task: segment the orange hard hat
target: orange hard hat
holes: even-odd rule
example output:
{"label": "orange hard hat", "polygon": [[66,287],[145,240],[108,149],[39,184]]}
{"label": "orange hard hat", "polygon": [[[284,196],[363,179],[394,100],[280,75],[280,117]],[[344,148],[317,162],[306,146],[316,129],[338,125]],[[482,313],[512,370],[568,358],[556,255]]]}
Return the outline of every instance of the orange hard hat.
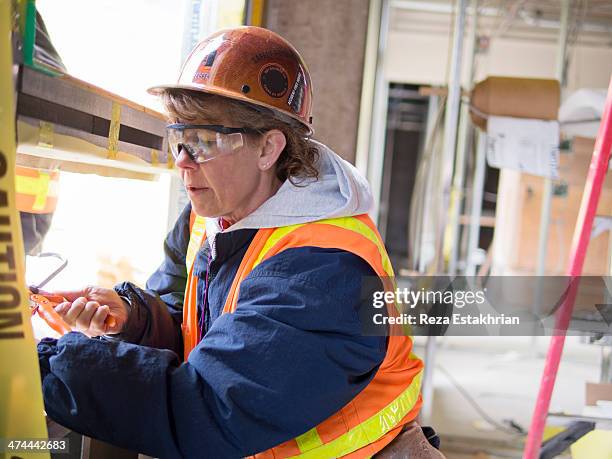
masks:
{"label": "orange hard hat", "polygon": [[218,31],[197,44],[184,63],[177,83],[149,88],[148,92],[157,95],[170,88],[185,89],[214,94],[268,108],[298,121],[312,134],[312,85],[309,73],[303,59],[291,44],[277,34],[267,29],[250,26]]}

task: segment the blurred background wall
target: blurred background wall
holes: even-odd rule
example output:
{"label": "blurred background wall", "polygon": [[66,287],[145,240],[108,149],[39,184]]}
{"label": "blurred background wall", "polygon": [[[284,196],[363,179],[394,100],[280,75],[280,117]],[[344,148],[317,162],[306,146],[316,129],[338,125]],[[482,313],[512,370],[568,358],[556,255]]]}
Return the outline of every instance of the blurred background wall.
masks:
{"label": "blurred background wall", "polygon": [[327,144],[345,159],[354,163],[360,100],[369,4],[368,0],[314,0],[307,2],[300,2],[281,0],[266,0],[265,26],[283,36],[295,46],[308,64],[315,90],[314,109],[313,117],[315,133],[314,138]]}

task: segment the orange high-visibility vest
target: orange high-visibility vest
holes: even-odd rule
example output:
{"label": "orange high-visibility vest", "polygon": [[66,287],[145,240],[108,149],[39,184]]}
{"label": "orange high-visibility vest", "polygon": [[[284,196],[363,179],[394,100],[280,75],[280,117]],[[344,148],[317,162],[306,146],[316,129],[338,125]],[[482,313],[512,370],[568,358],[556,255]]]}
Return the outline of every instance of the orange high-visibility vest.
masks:
{"label": "orange high-visibility vest", "polygon": [[16,166],[15,171],[16,205],[18,210],[23,212],[44,214],[54,212],[57,204],[59,188],[59,171],[52,171],[42,170],[21,166]]}
{"label": "orange high-visibility vest", "polygon": [[[389,334],[386,355],[376,374],[366,388],[340,410],[318,425],[297,437],[252,457],[257,459],[280,458],[367,458],[380,451],[399,434],[403,426],[415,419],[421,406],[420,387],[423,365],[422,361],[412,353],[412,340],[395,327]],[[259,229],[251,243],[238,269],[223,309],[223,313],[233,313],[237,306],[240,284],[258,264],[288,248],[309,246],[340,249],[353,253],[367,261],[381,279],[387,290],[393,290],[393,270],[380,236],[372,220],[366,214],[361,216],[328,219],[310,223],[274,228]],[[196,292],[197,278],[193,273],[193,266],[196,255],[205,236],[204,218],[192,216],[192,230],[186,261],[188,275],[183,314],[184,360],[198,343],[198,334]],[[388,310],[394,314],[395,304]]]}

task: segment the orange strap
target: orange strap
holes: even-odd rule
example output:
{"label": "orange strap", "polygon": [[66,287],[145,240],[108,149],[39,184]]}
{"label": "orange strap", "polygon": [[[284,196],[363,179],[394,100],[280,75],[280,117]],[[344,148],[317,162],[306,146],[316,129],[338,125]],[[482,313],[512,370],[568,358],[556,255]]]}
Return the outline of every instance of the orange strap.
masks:
{"label": "orange strap", "polygon": [[[183,339],[184,355],[185,362],[191,351],[197,346],[199,339],[199,333],[197,313],[197,286],[198,278],[193,273],[193,268],[195,263],[192,263],[188,273],[187,282],[183,303],[183,320],[181,326]],[[190,214],[189,226],[190,240],[191,242],[191,234],[196,218],[196,213],[192,210]],[[205,234],[201,242],[206,240]]]}
{"label": "orange strap", "polygon": [[[265,255],[262,260],[266,260],[288,248],[308,246],[314,246],[324,248],[333,248],[346,250],[359,256],[369,263],[380,256],[377,247],[355,232],[324,223],[302,225],[278,241]],[[239,284],[251,270],[265,243],[275,229],[271,228],[259,230],[247,251],[233,280],[223,311],[224,313],[236,311],[239,291]],[[381,266],[370,265],[381,278],[385,284],[388,284],[388,279]],[[330,234],[335,235],[330,238]]]}
{"label": "orange strap", "polygon": [[43,214],[54,212],[57,204],[59,180],[59,171],[49,171],[20,166],[16,166],[15,171],[15,196],[17,209],[23,212]]}
{"label": "orange strap", "polygon": [[193,275],[193,264],[188,275],[183,307],[183,321],[181,325],[184,349],[184,359],[186,361],[191,351],[197,346],[199,337],[198,329],[197,306],[197,284],[198,280],[197,276]]}
{"label": "orange strap", "polygon": [[274,228],[267,228],[265,229],[261,229],[257,232],[246,253],[242,260],[240,265],[231,285],[230,290],[222,313],[232,313],[235,311],[237,304],[239,292],[239,284],[244,278],[246,274],[250,272],[259,254],[263,248],[267,240],[274,230]]}

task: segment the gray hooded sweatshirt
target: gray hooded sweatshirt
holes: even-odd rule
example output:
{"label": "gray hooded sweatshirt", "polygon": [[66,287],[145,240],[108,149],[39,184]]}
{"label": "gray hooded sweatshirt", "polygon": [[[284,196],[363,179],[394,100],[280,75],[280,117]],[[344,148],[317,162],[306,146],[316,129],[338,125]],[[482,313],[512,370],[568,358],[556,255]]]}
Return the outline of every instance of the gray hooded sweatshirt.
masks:
{"label": "gray hooded sweatshirt", "polygon": [[[305,223],[325,219],[352,216],[367,213],[371,210],[373,201],[371,190],[367,181],[354,166],[342,158],[322,143],[311,140],[319,152],[317,167],[319,174],[318,179],[305,179],[296,186],[287,179],[276,193],[253,212],[224,231],[235,231],[241,229],[271,228]],[[206,218],[206,233],[210,244],[214,247],[213,241],[217,233],[222,231],[217,218]]]}

